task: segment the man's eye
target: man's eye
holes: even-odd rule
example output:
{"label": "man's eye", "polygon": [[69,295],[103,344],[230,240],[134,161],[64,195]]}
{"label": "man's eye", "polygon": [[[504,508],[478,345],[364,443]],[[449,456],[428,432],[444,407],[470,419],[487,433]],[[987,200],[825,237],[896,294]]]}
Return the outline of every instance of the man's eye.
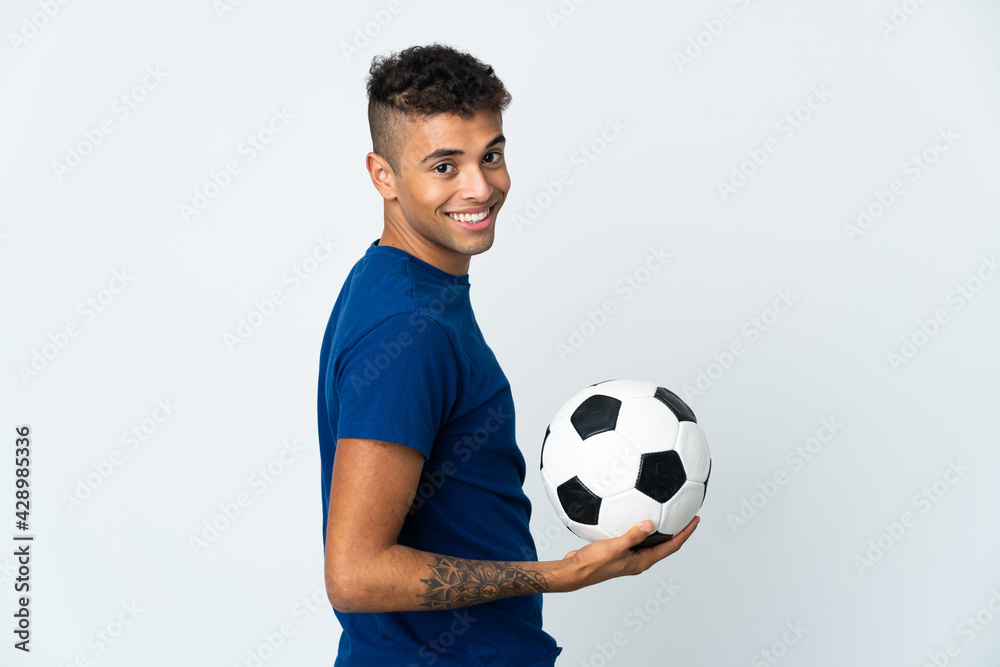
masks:
{"label": "man's eye", "polygon": [[449,173],[449,168],[453,168],[453,165],[449,164],[440,164],[433,169],[438,173],[444,174],[445,173]]}
{"label": "man's eye", "polygon": [[[498,162],[502,159],[502,155],[499,151],[495,151],[488,154],[484,159],[489,163],[494,163]],[[487,160],[490,156],[495,156],[492,160]]]}

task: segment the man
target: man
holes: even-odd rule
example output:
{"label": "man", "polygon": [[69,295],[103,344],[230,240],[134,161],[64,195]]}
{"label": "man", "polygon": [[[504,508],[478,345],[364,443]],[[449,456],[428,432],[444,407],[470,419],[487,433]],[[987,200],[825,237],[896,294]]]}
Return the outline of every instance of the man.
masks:
{"label": "man", "polygon": [[445,46],[433,44],[374,59],[367,85],[373,150],[367,156],[367,169],[384,202],[384,230],[349,273],[329,320],[321,350],[318,404],[324,510],[325,575],[328,595],[343,628],[336,665],[553,665],[562,648],[542,628],[541,593],[574,590],[618,576],[640,573],[679,548],[695,528],[697,518],[673,539],[648,549],[632,550],[654,527],[646,520],[624,536],[583,546],[559,561],[539,562],[529,530],[530,503],[522,490],[526,462],[517,446],[511,388],[477,324],[470,301],[469,258],[492,247],[497,217],[510,187],[501,115],[512,99],[490,66]]}

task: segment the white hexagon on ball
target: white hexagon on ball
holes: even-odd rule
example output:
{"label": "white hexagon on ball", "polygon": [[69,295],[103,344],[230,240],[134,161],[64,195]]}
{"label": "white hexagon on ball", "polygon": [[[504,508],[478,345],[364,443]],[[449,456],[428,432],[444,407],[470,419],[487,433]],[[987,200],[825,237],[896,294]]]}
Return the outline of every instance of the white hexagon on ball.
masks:
{"label": "white hexagon on ball", "polygon": [[567,527],[575,534],[585,540],[592,542],[613,537],[615,537],[596,525],[583,524],[570,520]]}
{"label": "white hexagon on ball", "polygon": [[556,486],[570,479],[577,474],[579,451],[582,443],[579,437],[572,428],[563,427],[552,430],[543,442],[541,468],[546,474],[550,482]]}
{"label": "white hexagon on ball", "polygon": [[677,439],[679,425],[677,419],[668,407],[655,398],[649,397],[624,401],[620,409],[615,431],[631,442],[641,454],[673,449]]}
{"label": "white hexagon on ball", "polygon": [[594,493],[603,499],[630,489],[634,489],[639,470],[640,454],[628,441],[615,431],[609,431],[594,435],[584,440],[580,447],[576,473],[582,483]]}
{"label": "white hexagon on ball", "polygon": [[664,504],[662,516],[658,531],[665,534],[673,535],[681,531],[694,518],[701,506],[705,495],[705,487],[703,483],[688,480],[681,487],[668,503]]}
{"label": "white hexagon on ball", "polygon": [[645,519],[650,519],[655,527],[661,525],[662,505],[646,495],[633,488],[614,496],[603,498],[600,506],[599,524],[605,531],[615,536],[624,535],[631,527]]}
{"label": "white hexagon on ball", "polygon": [[681,422],[675,448],[679,453],[689,480],[700,482],[706,482],[709,473],[710,459],[708,444],[703,432],[697,424],[692,422]]}

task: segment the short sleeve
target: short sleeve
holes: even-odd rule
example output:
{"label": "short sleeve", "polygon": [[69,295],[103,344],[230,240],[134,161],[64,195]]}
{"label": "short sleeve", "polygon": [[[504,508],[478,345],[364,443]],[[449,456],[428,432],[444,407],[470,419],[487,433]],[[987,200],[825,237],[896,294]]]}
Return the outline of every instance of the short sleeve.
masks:
{"label": "short sleeve", "polygon": [[374,439],[397,443],[418,450],[428,459],[437,434],[452,412],[459,395],[459,370],[457,354],[448,334],[441,324],[427,316],[415,312],[396,314],[383,321],[337,358],[334,365],[336,391],[328,398],[340,402],[336,437]]}

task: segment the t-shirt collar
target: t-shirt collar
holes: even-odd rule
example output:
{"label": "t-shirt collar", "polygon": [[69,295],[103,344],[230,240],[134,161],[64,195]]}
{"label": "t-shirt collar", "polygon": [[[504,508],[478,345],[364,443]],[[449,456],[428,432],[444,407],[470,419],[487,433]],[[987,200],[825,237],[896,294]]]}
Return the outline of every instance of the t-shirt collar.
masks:
{"label": "t-shirt collar", "polygon": [[451,284],[470,285],[469,274],[462,276],[456,276],[440,269],[399,248],[388,246],[377,245],[380,239],[376,239],[369,247],[366,254],[380,252],[388,252],[400,255],[406,258],[414,265],[440,280]]}

